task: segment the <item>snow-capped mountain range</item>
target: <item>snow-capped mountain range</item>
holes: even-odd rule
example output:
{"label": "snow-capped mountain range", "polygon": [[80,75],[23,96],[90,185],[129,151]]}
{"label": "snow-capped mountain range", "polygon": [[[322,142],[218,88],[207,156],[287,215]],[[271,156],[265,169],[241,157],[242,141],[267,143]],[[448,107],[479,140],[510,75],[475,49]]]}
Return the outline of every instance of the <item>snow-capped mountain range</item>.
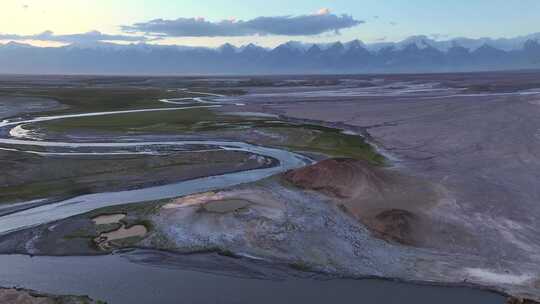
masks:
{"label": "snow-capped mountain range", "polygon": [[474,39],[466,38],[457,38],[449,40],[437,40],[424,36],[413,36],[399,42],[386,42],[366,44],[359,40],[321,44],[316,44],[291,41],[272,48],[265,48],[252,44],[237,47],[230,44],[225,44],[217,48],[193,47],[173,45],[135,44],[124,45],[102,42],[90,44],[76,44],[60,47],[37,47],[26,44],[12,42],[0,45],[0,73],[78,73],[129,74],[261,74],[284,73],[366,73],[389,72],[433,72],[518,69],[540,69],[540,32],[520,37],[495,39],[487,38]]}

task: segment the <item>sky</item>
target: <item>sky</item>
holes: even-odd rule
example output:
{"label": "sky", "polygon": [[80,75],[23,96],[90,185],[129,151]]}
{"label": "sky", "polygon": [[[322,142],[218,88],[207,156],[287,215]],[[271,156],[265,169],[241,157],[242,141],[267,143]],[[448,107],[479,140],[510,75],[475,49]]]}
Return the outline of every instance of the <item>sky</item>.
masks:
{"label": "sky", "polygon": [[253,43],[269,47],[291,40],[314,42],[346,41],[359,39],[367,43],[386,41],[399,41],[413,35],[425,35],[440,39],[459,37],[477,38],[482,37],[511,37],[540,32],[540,0],[454,0],[450,1],[428,0],[334,0],[330,1],[306,0],[201,0],[197,1],[169,0],[0,0],[0,41],[24,41],[39,45],[61,45],[74,42],[102,40],[130,43],[141,41],[148,43],[189,45],[194,46],[217,46],[227,42],[237,45]]}

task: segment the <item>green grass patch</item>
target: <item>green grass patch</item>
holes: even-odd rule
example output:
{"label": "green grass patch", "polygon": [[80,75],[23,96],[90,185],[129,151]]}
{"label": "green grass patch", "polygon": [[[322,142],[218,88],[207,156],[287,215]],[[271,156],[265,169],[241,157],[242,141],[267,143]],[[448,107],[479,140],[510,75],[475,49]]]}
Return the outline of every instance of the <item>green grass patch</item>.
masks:
{"label": "green grass patch", "polygon": [[[164,204],[168,203],[171,199],[164,199],[162,200],[150,201],[133,203],[122,205],[111,206],[92,211],[85,215],[90,219],[100,215],[117,214],[125,214],[129,216],[141,217],[142,218],[156,214]],[[147,221],[142,220],[130,221],[126,221],[126,217],[120,221],[125,223],[126,225],[131,226],[139,224],[146,226],[150,230],[153,228],[151,223]]]}
{"label": "green grass patch", "polygon": [[289,266],[290,267],[295,270],[303,272],[310,272],[312,268],[311,267],[311,266],[306,263],[302,262],[293,262],[295,263],[290,263]]}
{"label": "green grass patch", "polygon": [[[332,157],[348,157],[368,160],[374,164],[384,164],[384,158],[379,154],[359,136],[344,134],[339,130],[315,125],[286,123],[254,117],[244,117],[229,115],[219,115],[210,109],[198,108],[173,111],[144,112],[90,117],[73,118],[40,123],[27,126],[27,128],[42,128],[46,131],[64,132],[72,130],[89,131],[102,131],[123,133],[127,132],[145,134],[168,133],[186,133],[203,132],[210,135],[214,132],[233,131],[239,132],[233,135],[233,139],[242,139],[242,132],[247,129],[256,128],[278,134],[286,138],[285,143],[275,143],[277,145],[294,150],[322,153]],[[75,111],[79,112],[108,111],[149,108],[156,108],[169,105],[157,102],[163,98],[191,97],[198,96],[185,92],[169,92],[165,90],[154,88],[139,89],[126,87],[128,88],[65,88],[24,91],[25,95],[53,98],[70,107],[69,112]],[[196,91],[205,91],[203,87]]]}
{"label": "green grass patch", "polygon": [[28,126],[28,128],[44,128],[51,131],[60,132],[72,130],[93,130],[123,132],[143,131],[150,132],[170,132],[189,131],[195,129],[195,127],[205,121],[216,121],[216,115],[208,109],[200,108],[195,109],[168,111],[144,112],[89,117],[71,118],[54,121],[39,123]]}
{"label": "green grass patch", "polygon": [[359,159],[364,159],[376,164],[380,165],[384,164],[384,157],[376,152],[373,147],[364,141],[361,137],[353,135],[344,134],[338,131],[339,132],[323,132],[318,134],[311,140],[306,143],[305,147],[310,150],[323,153],[335,157],[347,157]]}
{"label": "green grass patch", "polygon": [[91,240],[98,236],[101,232],[96,232],[98,231],[88,228],[81,228],[77,230],[63,236],[63,239],[67,240],[80,239],[89,239]]}
{"label": "green grass patch", "polygon": [[[332,157],[347,157],[367,160],[374,164],[380,165],[384,164],[384,157],[379,154],[368,144],[360,136],[345,134],[338,129],[308,124],[297,124],[254,117],[248,117],[228,115],[220,115],[209,109],[198,108],[193,109],[174,111],[134,113],[104,116],[76,118],[41,123],[32,125],[37,128],[44,128],[50,131],[62,132],[70,130],[94,130],[125,133],[126,132],[147,134],[166,133],[195,133],[211,135],[215,132],[222,132],[227,131],[231,139],[243,139],[245,130],[259,129],[285,138],[285,142],[262,142],[264,144],[274,145],[294,150],[322,153]],[[261,143],[255,140],[256,145]]]}
{"label": "green grass patch", "polygon": [[376,150],[364,140],[361,136],[345,134],[338,129],[331,128],[320,126],[303,124],[305,125],[281,125],[277,127],[265,128],[266,131],[281,135],[286,138],[286,142],[279,145],[289,149],[321,153],[333,157],[344,157],[367,160],[375,165],[384,165],[385,161],[384,157],[376,152]]}
{"label": "green grass patch", "polygon": [[0,95],[6,95],[28,97],[40,97],[53,99],[69,107],[68,109],[39,113],[43,115],[90,112],[124,110],[156,107],[170,107],[171,105],[159,102],[159,99],[167,98],[194,97],[199,96],[183,92],[169,92],[163,89],[151,88],[133,88],[127,87],[125,88],[58,88],[36,89],[12,90],[1,90]]}
{"label": "green grass patch", "polygon": [[75,183],[72,179],[66,178],[66,179],[51,181],[42,181],[4,187],[0,187],[0,194],[2,198],[0,204],[14,202],[23,201],[48,197],[69,197],[87,194],[92,192],[91,189],[86,186]]}

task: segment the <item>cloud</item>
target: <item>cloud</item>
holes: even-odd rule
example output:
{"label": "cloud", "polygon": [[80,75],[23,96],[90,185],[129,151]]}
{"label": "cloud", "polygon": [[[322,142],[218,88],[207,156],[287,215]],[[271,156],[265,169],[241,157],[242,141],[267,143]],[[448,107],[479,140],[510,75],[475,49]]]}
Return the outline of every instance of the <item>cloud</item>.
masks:
{"label": "cloud", "polygon": [[46,31],[42,33],[31,35],[4,34],[0,33],[0,40],[31,40],[46,41],[68,43],[89,43],[105,41],[113,41],[136,42],[141,42],[159,39],[160,38],[153,38],[151,39],[144,36],[124,35],[111,35],[102,33],[98,31],[92,31],[84,33],[60,35],[56,35],[51,31]]}
{"label": "cloud", "polygon": [[316,14],[317,15],[327,15],[331,14],[331,13],[330,9],[326,8],[322,8],[318,10]]}
{"label": "cloud", "polygon": [[138,23],[128,26],[121,26],[122,30],[129,33],[145,33],[148,35],[152,35],[172,37],[212,37],[235,36],[246,36],[257,35],[261,36],[272,35],[298,36],[311,35],[318,35],[323,33],[332,32],[338,34],[340,30],[353,27],[365,22],[358,20],[349,15],[340,15],[332,14],[329,9],[323,8],[313,14],[306,15],[290,16],[258,17],[247,21],[237,20],[224,20],[216,22],[208,21],[201,17],[193,18],[179,18],[175,20],[169,20],[157,19],[146,22]]}

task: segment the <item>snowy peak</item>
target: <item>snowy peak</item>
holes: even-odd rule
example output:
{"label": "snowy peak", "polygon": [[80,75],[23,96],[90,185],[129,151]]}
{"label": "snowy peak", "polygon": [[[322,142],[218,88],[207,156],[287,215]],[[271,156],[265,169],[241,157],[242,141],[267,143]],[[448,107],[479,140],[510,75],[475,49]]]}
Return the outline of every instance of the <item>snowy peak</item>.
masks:
{"label": "snowy peak", "polygon": [[347,50],[355,49],[366,48],[366,45],[361,41],[357,39],[346,43],[345,46]]}
{"label": "snowy peak", "polygon": [[229,43],[224,43],[226,44],[221,45],[218,49],[219,52],[225,54],[232,54],[237,52],[237,48],[236,47]]}
{"label": "snowy peak", "polygon": [[398,49],[413,48],[420,49],[424,49],[430,47],[435,44],[435,41],[434,41],[430,39],[426,36],[412,36],[398,43]]}

